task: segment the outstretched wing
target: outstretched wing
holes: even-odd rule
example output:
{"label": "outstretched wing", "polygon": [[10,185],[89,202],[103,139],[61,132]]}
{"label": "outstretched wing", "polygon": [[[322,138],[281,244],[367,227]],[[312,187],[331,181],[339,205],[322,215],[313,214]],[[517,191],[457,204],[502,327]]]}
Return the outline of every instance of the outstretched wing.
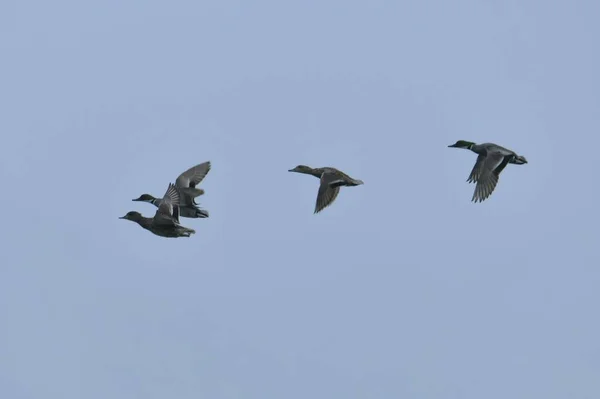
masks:
{"label": "outstretched wing", "polygon": [[177,179],[175,183],[177,187],[182,188],[195,188],[205,177],[210,170],[211,169],[211,165],[210,161],[208,161],[194,166],[181,174]]}
{"label": "outstretched wing", "polygon": [[477,182],[482,172],[483,166],[485,162],[487,155],[483,154],[479,154],[477,158],[476,162],[467,180],[467,182],[472,183]]}
{"label": "outstretched wing", "polygon": [[166,192],[155,214],[154,223],[161,225],[174,225],[178,224],[180,195],[176,186],[170,183]]}
{"label": "outstretched wing", "polygon": [[168,189],[167,190],[163,196],[163,200],[171,203],[177,205],[179,205],[180,197],[179,191],[175,184],[169,183]]}
{"label": "outstretched wing", "polygon": [[339,184],[343,183],[343,179],[338,175],[334,173],[324,172],[321,176],[319,189],[318,193],[314,212],[315,214],[332,204],[337,197],[339,193],[340,188]]}
{"label": "outstretched wing", "polygon": [[477,184],[473,196],[472,201],[477,202],[481,202],[488,198],[493,192],[498,182],[500,172],[502,171],[508,162],[508,157],[506,157],[501,153],[495,152],[493,153],[489,153],[482,165],[480,174],[477,180]]}

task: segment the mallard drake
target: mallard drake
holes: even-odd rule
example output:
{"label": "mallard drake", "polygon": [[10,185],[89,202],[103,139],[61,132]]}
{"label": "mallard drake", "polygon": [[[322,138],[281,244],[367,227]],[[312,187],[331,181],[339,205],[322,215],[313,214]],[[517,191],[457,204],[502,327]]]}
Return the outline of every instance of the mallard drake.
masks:
{"label": "mallard drake", "polygon": [[320,186],[318,192],[314,213],[315,214],[332,204],[338,195],[341,186],[355,186],[364,184],[362,180],[354,179],[337,169],[332,167],[313,168],[303,165],[299,165],[288,171],[312,175],[320,179]]}
{"label": "mallard drake", "polygon": [[507,165],[509,163],[520,165],[528,163],[525,157],[518,155],[513,151],[507,149],[493,143],[488,143],[478,144],[463,140],[459,140],[454,144],[447,146],[453,148],[459,148],[468,149],[478,154],[476,162],[467,180],[470,183],[476,183],[476,187],[472,199],[473,202],[481,202],[488,198],[494,190],[498,182],[500,174]]}
{"label": "mallard drake", "polygon": [[170,183],[167,191],[161,200],[154,217],[150,218],[142,216],[139,212],[133,211],[128,212],[125,216],[118,218],[129,220],[138,223],[140,226],[158,236],[171,238],[184,237],[190,237],[190,235],[195,233],[195,230],[181,226],[179,223],[179,205],[180,197],[179,192],[175,185]]}
{"label": "mallard drake", "polygon": [[[195,198],[205,193],[204,190],[196,187],[205,177],[211,168],[211,162],[205,162],[192,167],[181,174],[176,180],[175,185],[179,191],[180,195],[180,216],[188,218],[209,218],[209,212],[196,206]],[[156,198],[149,194],[144,194],[137,198],[131,201],[138,201],[147,202],[159,207],[161,203],[162,199]]]}

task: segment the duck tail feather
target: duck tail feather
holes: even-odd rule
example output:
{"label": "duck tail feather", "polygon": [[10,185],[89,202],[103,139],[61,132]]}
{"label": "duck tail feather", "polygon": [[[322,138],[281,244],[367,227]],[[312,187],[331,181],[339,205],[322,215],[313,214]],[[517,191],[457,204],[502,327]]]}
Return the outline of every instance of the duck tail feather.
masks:
{"label": "duck tail feather", "polygon": [[201,208],[196,208],[196,216],[199,218],[207,218],[209,217],[209,213],[207,210],[199,209]]}

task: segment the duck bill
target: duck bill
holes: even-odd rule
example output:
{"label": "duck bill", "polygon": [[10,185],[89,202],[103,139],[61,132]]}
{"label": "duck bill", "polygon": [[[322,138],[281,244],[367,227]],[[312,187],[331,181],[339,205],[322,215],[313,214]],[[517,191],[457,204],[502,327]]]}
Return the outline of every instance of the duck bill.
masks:
{"label": "duck bill", "polygon": [[448,145],[448,148],[455,148],[458,146],[455,144],[451,144],[453,145]]}

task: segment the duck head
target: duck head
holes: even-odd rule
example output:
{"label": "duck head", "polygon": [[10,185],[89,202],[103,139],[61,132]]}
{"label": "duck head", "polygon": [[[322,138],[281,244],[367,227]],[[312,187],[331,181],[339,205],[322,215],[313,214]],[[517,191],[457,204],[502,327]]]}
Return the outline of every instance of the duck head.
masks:
{"label": "duck head", "polygon": [[157,199],[151,195],[147,194],[142,194],[139,198],[131,200],[134,201],[138,201],[147,202],[151,203]]}
{"label": "duck head", "polygon": [[451,148],[456,148],[471,149],[475,144],[475,143],[468,141],[463,140],[459,140],[454,144],[447,146]]}
{"label": "duck head", "polygon": [[139,212],[135,211],[130,211],[124,216],[118,218],[137,222],[138,221],[142,219],[142,215]]}
{"label": "duck head", "polygon": [[309,167],[304,165],[299,165],[294,168],[287,171],[290,171],[288,172],[306,173],[310,174],[312,172],[312,168]]}

